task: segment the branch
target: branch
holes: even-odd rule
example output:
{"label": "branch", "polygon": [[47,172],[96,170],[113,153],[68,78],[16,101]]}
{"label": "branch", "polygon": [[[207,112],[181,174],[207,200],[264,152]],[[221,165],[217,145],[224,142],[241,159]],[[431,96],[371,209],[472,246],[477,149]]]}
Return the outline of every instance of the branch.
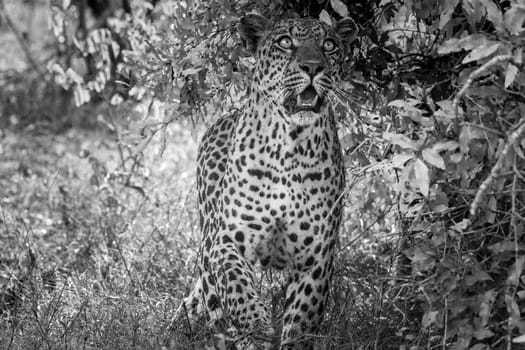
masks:
{"label": "branch", "polygon": [[496,163],[492,169],[488,177],[484,180],[476,194],[476,195],[470,207],[470,215],[473,216],[475,215],[480,204],[483,196],[486,192],[488,188],[494,180],[499,174],[504,165],[505,159],[510,150],[514,144],[521,136],[525,131],[525,121],[522,121],[522,124],[509,136],[508,140],[501,153]]}
{"label": "branch", "polygon": [[40,69],[39,65],[33,57],[27,44],[22,34],[15,25],[11,18],[7,13],[5,5],[4,0],[0,0],[0,15],[5,21],[16,37],[30,65],[38,74],[42,79],[44,76],[43,72]]}
{"label": "branch", "polygon": [[453,108],[456,119],[458,116],[458,107],[461,100],[464,95],[474,82],[474,81],[491,67],[499,62],[511,60],[514,57],[511,55],[499,55],[492,58],[470,74],[467,80],[463,86],[460,90],[456,95],[453,101]]}

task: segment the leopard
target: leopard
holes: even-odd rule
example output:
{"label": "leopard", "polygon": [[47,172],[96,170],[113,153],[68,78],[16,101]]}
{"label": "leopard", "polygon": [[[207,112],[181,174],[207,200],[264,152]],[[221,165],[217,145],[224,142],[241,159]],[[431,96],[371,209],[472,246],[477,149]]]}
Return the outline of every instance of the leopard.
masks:
{"label": "leopard", "polygon": [[[359,28],[349,16],[331,24],[312,18],[299,18],[271,21],[261,15],[253,13],[241,17],[237,29],[245,48],[254,58],[254,68],[247,94],[247,101],[238,112],[224,114],[205,133],[200,143],[197,156],[197,190],[200,231],[202,235],[198,266],[199,277],[189,296],[185,298],[181,307],[192,317],[204,313],[212,321],[228,319],[236,334],[246,334],[236,345],[238,349],[313,349],[314,343],[311,335],[317,333],[326,308],[338,234],[343,212],[342,198],[345,186],[345,170],[334,106],[344,72],[350,44],[355,38]],[[269,309],[259,291],[258,282],[262,272],[269,270],[285,271],[286,281],[280,338],[275,332]]]}

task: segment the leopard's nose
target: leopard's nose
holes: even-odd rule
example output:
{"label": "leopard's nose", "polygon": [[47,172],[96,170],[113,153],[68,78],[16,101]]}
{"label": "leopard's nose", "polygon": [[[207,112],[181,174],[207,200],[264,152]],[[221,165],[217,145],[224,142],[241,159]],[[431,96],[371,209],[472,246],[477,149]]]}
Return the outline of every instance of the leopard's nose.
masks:
{"label": "leopard's nose", "polygon": [[322,64],[319,62],[302,62],[298,65],[301,70],[302,70],[308,74],[312,79],[318,74],[322,72],[324,68]]}

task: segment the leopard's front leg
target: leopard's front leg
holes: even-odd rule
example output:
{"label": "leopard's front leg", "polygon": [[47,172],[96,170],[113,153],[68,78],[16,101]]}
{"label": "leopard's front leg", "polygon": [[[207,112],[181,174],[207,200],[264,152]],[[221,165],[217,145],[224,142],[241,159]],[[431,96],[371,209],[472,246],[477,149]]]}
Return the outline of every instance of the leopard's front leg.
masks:
{"label": "leopard's front leg", "polygon": [[216,237],[215,244],[211,250],[209,262],[204,267],[210,277],[207,283],[210,289],[214,290],[219,299],[217,305],[213,305],[214,301],[206,300],[208,307],[212,306],[220,307],[225,320],[229,321],[241,338],[245,339],[242,348],[265,349],[271,349],[271,339],[274,332],[271,326],[268,311],[257,291],[255,284],[255,276],[253,266],[240,252],[238,248],[231,239],[232,234],[228,232],[220,232]]}
{"label": "leopard's front leg", "polygon": [[329,284],[333,269],[333,248],[327,243],[325,248],[320,250],[320,252],[314,256],[314,263],[309,266],[304,266],[300,269],[295,269],[290,277],[286,292],[286,299],[282,333],[281,338],[281,349],[291,350],[292,349],[303,349],[308,350],[313,349],[313,340],[311,336],[317,333],[316,327],[320,324],[326,305],[328,296]]}

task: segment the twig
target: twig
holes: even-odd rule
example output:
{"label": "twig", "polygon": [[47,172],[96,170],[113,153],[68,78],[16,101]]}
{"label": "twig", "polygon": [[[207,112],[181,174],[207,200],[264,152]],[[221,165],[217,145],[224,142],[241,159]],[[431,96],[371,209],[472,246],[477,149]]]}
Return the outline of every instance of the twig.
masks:
{"label": "twig", "polygon": [[481,202],[482,197],[486,192],[488,188],[494,180],[499,174],[504,165],[505,159],[510,150],[514,145],[516,141],[525,131],[525,121],[522,121],[522,124],[509,136],[508,141],[504,147],[496,163],[492,169],[489,175],[483,182],[480,186],[472,203],[470,207],[470,215],[473,216],[475,215],[479,206]]}
{"label": "twig", "polygon": [[[510,222],[511,227],[513,232],[514,240],[514,250],[515,270],[516,278],[515,282],[511,287],[512,298],[515,298],[519,283],[519,276],[521,273],[521,267],[518,266],[519,258],[518,228],[517,226],[515,213],[517,213],[516,206],[516,195],[517,177],[515,174],[513,177],[512,187],[511,204],[512,208]],[[507,321],[508,322],[507,333],[507,349],[510,350],[512,347],[512,331],[513,329],[512,318],[510,314]],[[513,162],[515,166],[517,160],[516,154],[514,154]]]}
{"label": "twig", "polygon": [[444,323],[442,348],[443,350],[447,350],[446,349],[447,342],[446,344],[447,339],[448,321],[448,294],[445,298],[444,303],[445,301],[444,310]]}
{"label": "twig", "polygon": [[493,133],[499,136],[504,136],[504,133],[503,133],[499,131],[488,127],[484,125],[477,124],[469,122],[466,122],[461,124],[463,126],[468,126],[480,129],[487,132]]}
{"label": "twig", "polygon": [[459,104],[462,98],[477,78],[485,72],[492,66],[500,62],[510,60],[514,57],[511,55],[499,55],[492,58],[470,74],[466,82],[460,90],[456,95],[453,101],[453,108],[456,119],[458,116],[458,110]]}
{"label": "twig", "polygon": [[40,70],[40,66],[33,57],[27,44],[23,36],[10,17],[7,13],[5,5],[4,0],[0,0],[0,17],[4,17],[3,18],[9,27],[16,37],[28,61],[31,66],[38,74],[43,80],[45,74]]}

